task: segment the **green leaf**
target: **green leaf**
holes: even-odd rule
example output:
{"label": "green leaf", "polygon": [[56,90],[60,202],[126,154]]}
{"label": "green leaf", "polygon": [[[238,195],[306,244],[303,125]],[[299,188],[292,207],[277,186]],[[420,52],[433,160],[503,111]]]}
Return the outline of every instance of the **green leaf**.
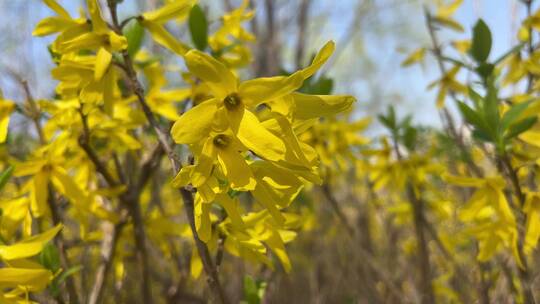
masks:
{"label": "green leaf", "polygon": [[2,190],[9,180],[13,172],[14,168],[13,166],[9,166],[8,168],[1,173],[0,174],[0,190]]}
{"label": "green leaf", "polygon": [[493,72],[495,66],[493,64],[485,63],[480,63],[478,67],[475,69],[478,74],[484,79],[487,79]]}
{"label": "green leaf", "polygon": [[130,25],[124,29],[124,35],[128,42],[128,46],[127,51],[131,58],[134,58],[137,53],[140,49],[142,45],[144,38],[145,31],[143,27],[137,22],[130,22]]}
{"label": "green leaf", "polygon": [[494,141],[491,136],[487,133],[479,129],[474,129],[472,133],[473,138],[474,138],[481,141],[490,142],[494,142]]}
{"label": "green leaf", "polygon": [[492,82],[488,83],[487,94],[484,99],[484,117],[490,130],[494,133],[499,130],[499,124],[500,120],[499,107],[498,93],[496,88]]}
{"label": "green leaf", "polygon": [[408,150],[412,151],[414,150],[417,139],[417,131],[414,127],[408,126],[407,128],[406,126],[403,136],[403,143]]}
{"label": "green leaf", "polygon": [[55,297],[59,295],[61,290],[60,286],[68,277],[78,272],[83,268],[81,265],[77,265],[72,267],[67,270],[62,272],[59,276],[54,279],[50,286],[50,290],[51,294]]}
{"label": "green leaf", "polygon": [[531,100],[524,102],[513,105],[507,112],[505,112],[502,118],[500,127],[502,132],[506,131],[515,120],[525,111],[532,102],[532,100]]}
{"label": "green leaf", "polygon": [[50,270],[51,272],[56,273],[60,267],[60,259],[59,252],[55,245],[50,242],[45,245],[45,246],[38,256],[38,260],[42,266],[43,265],[46,268]]}
{"label": "green leaf", "polygon": [[517,136],[526,131],[530,129],[537,121],[537,117],[530,117],[525,119],[524,119],[517,123],[511,126],[504,138],[507,140]]}
{"label": "green leaf", "polygon": [[473,37],[470,52],[472,56],[478,63],[482,63],[486,61],[489,56],[491,50],[492,44],[492,38],[490,30],[486,23],[481,19],[479,19],[473,29]]}
{"label": "green leaf", "polygon": [[458,107],[463,116],[463,117],[468,123],[477,128],[483,129],[485,126],[481,116],[474,110],[471,108],[466,104],[464,102],[458,101]]}
{"label": "green leaf", "polygon": [[332,92],[333,86],[333,79],[322,76],[314,83],[309,86],[308,90],[310,91],[309,94],[322,95],[328,95]]}
{"label": "green leaf", "polygon": [[199,5],[194,5],[190,11],[188,24],[192,40],[197,49],[202,50],[206,49],[208,42],[208,23],[204,12]]}
{"label": "green leaf", "polygon": [[474,103],[476,108],[482,107],[481,106],[483,102],[483,97],[479,94],[471,87],[469,85],[468,90],[468,94]]}
{"label": "green leaf", "polygon": [[261,280],[255,281],[250,275],[246,275],[243,282],[244,288],[244,300],[240,303],[253,304],[260,304],[264,296],[265,291],[267,285],[265,281]]}

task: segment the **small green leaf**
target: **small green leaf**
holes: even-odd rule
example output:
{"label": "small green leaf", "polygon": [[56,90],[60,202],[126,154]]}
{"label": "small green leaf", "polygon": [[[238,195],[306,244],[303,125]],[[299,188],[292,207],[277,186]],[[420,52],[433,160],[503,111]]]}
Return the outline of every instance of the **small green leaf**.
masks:
{"label": "small green leaf", "polygon": [[38,256],[38,259],[41,265],[48,269],[52,272],[54,273],[60,269],[60,259],[59,252],[55,245],[50,242],[45,245],[45,246]]}
{"label": "small green leaf", "polygon": [[473,138],[474,138],[481,141],[490,142],[494,142],[494,141],[491,136],[487,133],[479,129],[474,129],[472,133]]}
{"label": "small green leaf", "polygon": [[140,49],[142,45],[144,38],[145,31],[143,27],[137,22],[130,22],[130,25],[124,29],[124,35],[128,42],[128,46],[127,50],[129,55],[133,58]]}
{"label": "small green leaf", "polygon": [[411,151],[414,150],[416,144],[417,138],[417,131],[414,127],[408,126],[407,128],[406,126],[403,136],[403,143],[407,149]]}
{"label": "small green leaf", "polygon": [[523,113],[532,102],[532,100],[531,100],[524,102],[513,105],[507,112],[505,112],[502,118],[501,123],[501,131],[503,132],[507,130],[510,125],[514,123],[517,118]]}
{"label": "small green leaf", "polygon": [[492,74],[494,69],[494,65],[493,64],[485,63],[480,63],[478,67],[475,69],[478,74],[484,79],[486,79]]}
{"label": "small green leaf", "polygon": [[244,284],[244,299],[240,303],[251,304],[260,304],[264,296],[265,291],[267,285],[265,281],[261,280],[255,281],[250,275],[246,275],[243,282]]}
{"label": "small green leaf", "polygon": [[474,103],[476,108],[478,108],[482,105],[483,101],[483,97],[479,94],[471,87],[469,85],[468,90],[468,94]]}
{"label": "small green leaf", "polygon": [[499,130],[500,117],[499,108],[498,92],[496,88],[492,82],[489,82],[487,90],[487,94],[484,99],[484,117],[490,130],[494,133]]}
{"label": "small green leaf", "polygon": [[13,166],[9,166],[8,168],[1,173],[0,174],[0,190],[2,190],[9,180],[13,172],[14,168]]}
{"label": "small green leaf", "polygon": [[202,50],[206,49],[208,42],[208,23],[204,12],[199,5],[194,5],[190,11],[188,24],[192,40],[197,49]]}
{"label": "small green leaf", "polygon": [[470,52],[473,58],[479,63],[485,62],[489,56],[491,50],[492,44],[492,38],[490,30],[486,23],[481,19],[479,19],[473,29],[473,37]]}
{"label": "small green leaf", "polygon": [[463,117],[466,121],[467,122],[476,128],[481,128],[482,130],[485,126],[485,125],[480,115],[466,104],[462,102],[458,101],[458,107],[463,116]]}
{"label": "small green leaf", "polygon": [[530,117],[525,119],[524,119],[517,123],[511,126],[504,138],[507,140],[517,136],[526,131],[530,129],[537,121],[537,117]]}
{"label": "small green leaf", "polygon": [[61,290],[60,286],[67,278],[68,277],[78,272],[83,268],[81,265],[77,265],[72,267],[67,270],[62,272],[59,276],[55,278],[49,287],[50,289],[51,294],[55,297],[59,295]]}
{"label": "small green leaf", "polygon": [[322,76],[317,80],[317,81],[310,86],[309,90],[310,90],[309,94],[322,95],[328,95],[332,92],[334,81],[333,83],[333,79]]}

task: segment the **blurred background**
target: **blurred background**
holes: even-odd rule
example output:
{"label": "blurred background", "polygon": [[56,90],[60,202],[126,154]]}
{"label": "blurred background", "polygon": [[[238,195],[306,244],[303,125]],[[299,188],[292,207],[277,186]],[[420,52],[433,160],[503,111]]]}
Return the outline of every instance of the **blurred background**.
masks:
{"label": "blurred background", "polygon": [[[337,45],[336,52],[323,70],[334,79],[335,92],[355,95],[359,102],[356,108],[359,116],[369,115],[380,112],[389,104],[394,104],[400,114],[412,113],[417,123],[436,126],[440,124],[434,101],[435,92],[426,90],[426,85],[439,77],[435,63],[427,60],[422,67],[401,68],[400,64],[410,52],[422,45],[429,45],[429,38],[425,23],[423,6],[436,4],[436,0],[427,1],[413,0],[344,0],[336,1],[314,0],[277,0],[271,1],[253,0],[252,5],[256,12],[256,17],[247,28],[256,33],[260,40],[254,45],[257,55],[250,71],[254,74],[276,74],[281,67],[290,69],[299,64],[305,65],[313,53],[329,40],[334,40]],[[13,1],[0,0],[0,86],[6,97],[16,100],[23,95],[20,87],[9,71],[15,72],[28,79],[36,97],[48,97],[53,93],[55,82],[48,76],[53,64],[46,47],[54,37],[35,38],[30,34],[38,21],[51,14],[50,10],[38,0]],[[519,0],[465,0],[454,18],[465,27],[465,32],[458,34],[444,30],[439,33],[441,40],[469,38],[472,26],[478,18],[483,18],[496,35],[493,52],[495,56],[504,52],[517,41],[514,34],[525,11]],[[210,15],[210,20],[217,21],[224,11],[240,5],[241,0],[201,0],[200,2]],[[160,0],[124,0],[120,8],[122,18],[157,6]],[[61,4],[76,16],[84,0],[59,0]],[[169,30],[188,41],[186,28],[169,26]],[[375,124],[370,131],[377,132]]]}
{"label": "blurred background", "polygon": [[[313,54],[328,40],[335,40],[337,47],[333,56],[323,69],[323,73],[334,80],[334,94],[353,94],[357,99],[354,117],[373,116],[385,110],[388,105],[394,105],[399,117],[412,113],[415,123],[435,127],[441,126],[435,102],[436,91],[427,89],[428,84],[440,77],[436,63],[429,56],[423,65],[403,68],[402,63],[409,53],[421,46],[429,47],[431,43],[425,23],[424,7],[432,8],[436,1],[404,0],[251,0],[256,16],[246,27],[259,38],[253,45],[254,61],[245,72],[246,76],[272,75],[306,65]],[[393,265],[407,265],[407,257],[397,256],[398,246],[406,247],[406,243],[398,245],[396,241],[403,232],[399,226],[386,229],[392,219],[371,216],[378,205],[357,204],[357,200],[370,200],[364,197],[337,197],[344,205],[344,212],[359,229],[374,238],[352,238],[337,224],[329,203],[312,191],[312,197],[300,196],[297,208],[312,208],[316,210],[317,222],[299,234],[297,242],[293,242],[288,250],[293,264],[292,273],[259,271],[269,285],[267,291],[271,303],[353,303],[360,292],[369,300],[370,277],[374,270],[364,265],[377,268],[382,265],[389,276],[407,277],[410,268],[392,269]],[[53,65],[47,46],[55,37],[35,38],[30,34],[38,21],[51,15],[51,11],[38,0],[0,0],[0,86],[5,97],[16,101],[24,99],[24,94],[14,74],[27,79],[35,98],[51,98],[56,84],[49,74]],[[466,28],[462,34],[441,29],[438,33],[441,41],[470,38],[472,26],[478,18],[483,18],[494,34],[493,56],[497,57],[516,44],[515,34],[526,11],[519,0],[465,0],[454,18]],[[240,5],[241,0],[199,0],[201,6],[207,10],[213,27],[224,12]],[[159,6],[159,0],[124,0],[119,9],[122,19]],[[181,58],[170,56],[163,58],[168,62],[169,78],[172,86],[181,83],[180,72],[183,68]],[[78,15],[84,0],[58,0],[73,15]],[[181,39],[189,40],[187,28],[169,24],[168,29]],[[234,291],[240,284],[243,276],[239,275],[224,283],[230,294],[235,295]],[[234,261],[221,271],[229,273],[244,273],[243,264]],[[24,133],[25,123],[16,119],[9,127]],[[377,134],[383,131],[375,121],[366,133]],[[156,46],[146,36],[146,45],[166,54],[164,50]],[[386,303],[400,302],[390,291]],[[366,254],[377,258],[366,262]],[[383,229],[391,232],[380,238]],[[376,247],[384,247],[379,257]],[[362,208],[348,208],[349,205],[361,205]],[[372,240],[384,240],[383,245]],[[405,291],[412,286],[400,286]],[[412,280],[407,280],[404,285],[411,284]],[[258,272],[252,269],[246,272]]]}

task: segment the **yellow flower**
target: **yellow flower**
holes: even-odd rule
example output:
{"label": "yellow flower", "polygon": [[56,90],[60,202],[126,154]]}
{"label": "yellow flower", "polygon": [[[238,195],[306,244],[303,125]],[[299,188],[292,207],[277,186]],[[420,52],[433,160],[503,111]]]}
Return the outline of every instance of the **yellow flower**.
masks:
{"label": "yellow flower", "polygon": [[[312,65],[289,76],[280,76],[254,79],[239,83],[238,79],[225,65],[208,55],[197,50],[191,50],[185,55],[186,64],[190,71],[204,82],[211,90],[213,98],[205,101],[183,114],[173,127],[171,133],[176,143],[185,144],[196,144],[206,138],[212,129],[222,129],[230,128],[240,141],[244,145],[258,156],[265,159],[274,161],[283,160],[285,155],[285,146],[283,141],[266,129],[249,109],[290,94],[301,87],[304,80],[313,75],[329,56],[334,45],[330,41],[321,51]],[[225,125],[216,125],[216,120],[225,122]]]}
{"label": "yellow flower", "polygon": [[166,30],[163,24],[172,19],[181,17],[188,13],[195,1],[187,0],[180,1],[173,1],[154,11],[147,12],[138,17],[139,23],[149,31],[155,41],[166,48],[175,53],[182,56],[189,50],[188,46],[178,40]]}
{"label": "yellow flower", "polygon": [[5,142],[7,137],[8,129],[10,118],[10,116],[13,111],[15,107],[15,103],[9,100],[3,99],[1,93],[0,94],[0,143],[4,143]]}
{"label": "yellow flower", "polygon": [[124,37],[117,34],[113,31],[109,29],[107,24],[101,15],[99,4],[94,0],[87,0],[87,3],[91,18],[92,24],[92,32],[83,34],[71,40],[65,42],[60,45],[59,53],[65,53],[74,52],[86,49],[93,50],[97,49],[96,60],[94,74],[95,80],[100,80],[103,76],[112,60],[112,52],[123,50],[127,48],[127,39]]}
{"label": "yellow flower", "polygon": [[57,15],[57,16],[45,18],[38,23],[32,34],[35,36],[44,36],[56,33],[73,32],[87,31],[90,29],[90,25],[86,21],[84,18],[73,19],[66,10],[62,7],[54,0],[43,0],[47,6],[53,10]]}

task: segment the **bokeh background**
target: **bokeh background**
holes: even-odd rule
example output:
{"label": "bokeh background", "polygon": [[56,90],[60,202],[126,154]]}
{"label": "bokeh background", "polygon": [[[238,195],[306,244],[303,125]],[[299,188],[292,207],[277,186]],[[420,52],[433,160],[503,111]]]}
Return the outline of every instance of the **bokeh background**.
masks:
{"label": "bokeh background", "polygon": [[[257,16],[247,26],[259,39],[253,46],[254,62],[245,72],[247,76],[273,74],[305,65],[313,53],[329,40],[334,40],[338,48],[322,72],[334,79],[334,93],[354,95],[358,99],[354,115],[358,117],[373,116],[385,110],[388,105],[394,105],[400,117],[411,113],[416,123],[436,127],[441,125],[435,102],[435,91],[426,89],[428,84],[440,77],[434,59],[428,57],[422,65],[404,68],[400,65],[410,52],[419,47],[431,45],[425,24],[424,7],[431,7],[436,1],[400,0],[251,0]],[[371,270],[363,268],[363,256],[358,250],[369,250],[369,244],[360,243],[347,237],[341,227],[336,227],[329,205],[317,204],[317,213],[328,215],[319,218],[322,229],[315,228],[309,233],[302,234],[289,248],[294,271],[286,276],[283,272],[267,273],[267,280],[273,282],[269,289],[274,303],[348,303],[347,299],[354,299],[363,280],[370,275]],[[49,75],[53,64],[46,47],[55,37],[36,38],[30,34],[39,20],[51,15],[51,11],[38,0],[0,0],[0,87],[7,98],[17,101],[23,99],[24,93],[15,77],[21,77],[27,80],[35,98],[49,98],[54,94],[55,82]],[[526,12],[519,0],[465,0],[454,18],[466,28],[462,34],[441,29],[438,33],[441,41],[470,38],[472,26],[478,18],[483,18],[494,34],[492,57],[498,57],[518,42],[515,34]],[[146,37],[146,46],[163,55],[167,63],[170,83],[173,87],[181,83],[180,72],[183,68],[181,59],[170,55]],[[199,0],[201,6],[207,10],[211,22],[210,27],[218,25],[218,19],[224,11],[241,4],[241,0]],[[119,9],[121,19],[159,6],[159,0],[124,0]],[[400,265],[408,264],[408,260],[395,258],[396,251],[385,250],[379,261]],[[84,0],[58,0],[73,15],[77,15]],[[180,39],[189,40],[187,28],[172,22],[167,28]],[[14,119],[10,126],[21,132],[29,128],[25,121]],[[227,288],[234,289],[242,277],[238,275],[227,282]],[[375,121],[367,131],[368,135],[383,132]],[[224,271],[241,272],[239,263]],[[363,217],[358,217],[358,226],[368,225]],[[310,199],[300,197],[300,204]],[[411,270],[403,267],[400,273]],[[392,234],[386,240],[392,242]],[[300,48],[302,56],[296,55]]]}
{"label": "bokeh background", "polygon": [[[439,127],[440,121],[433,99],[436,92],[426,89],[426,85],[438,77],[437,66],[429,59],[420,67],[416,66],[404,69],[400,65],[408,53],[421,45],[429,45],[429,38],[425,23],[423,7],[431,5],[437,1],[403,0],[341,0],[337,1],[319,0],[272,0],[273,30],[273,42],[270,46],[264,42],[268,33],[268,11],[267,0],[253,0],[252,4],[256,11],[256,19],[247,28],[258,32],[260,44],[253,47],[276,57],[283,68],[294,68],[298,41],[299,23],[299,15],[303,5],[307,6],[304,35],[304,65],[308,57],[330,39],[337,43],[336,53],[323,70],[335,80],[335,92],[354,94],[359,101],[356,110],[359,116],[370,115],[383,111],[388,104],[395,105],[401,115],[411,113],[417,123]],[[0,86],[6,97],[17,100],[23,92],[11,72],[15,72],[28,80],[36,97],[48,97],[53,93],[55,82],[48,76],[53,64],[46,47],[53,40],[53,36],[42,38],[32,37],[31,33],[37,22],[52,12],[38,0],[0,0]],[[463,34],[444,30],[438,33],[443,41],[469,38],[472,26],[478,18],[483,18],[495,34],[493,56],[503,53],[516,43],[515,35],[519,22],[525,14],[524,6],[517,0],[466,0],[454,17],[467,29]],[[241,0],[200,0],[214,22],[227,8],[239,6]],[[129,16],[139,11],[156,7],[160,0],[124,0],[120,7],[121,17]],[[61,4],[76,16],[84,0],[59,0]],[[186,28],[168,26],[178,37],[187,37]],[[368,132],[377,132],[377,123]],[[181,69],[181,60],[173,63]],[[255,67],[251,72],[256,74]]]}

